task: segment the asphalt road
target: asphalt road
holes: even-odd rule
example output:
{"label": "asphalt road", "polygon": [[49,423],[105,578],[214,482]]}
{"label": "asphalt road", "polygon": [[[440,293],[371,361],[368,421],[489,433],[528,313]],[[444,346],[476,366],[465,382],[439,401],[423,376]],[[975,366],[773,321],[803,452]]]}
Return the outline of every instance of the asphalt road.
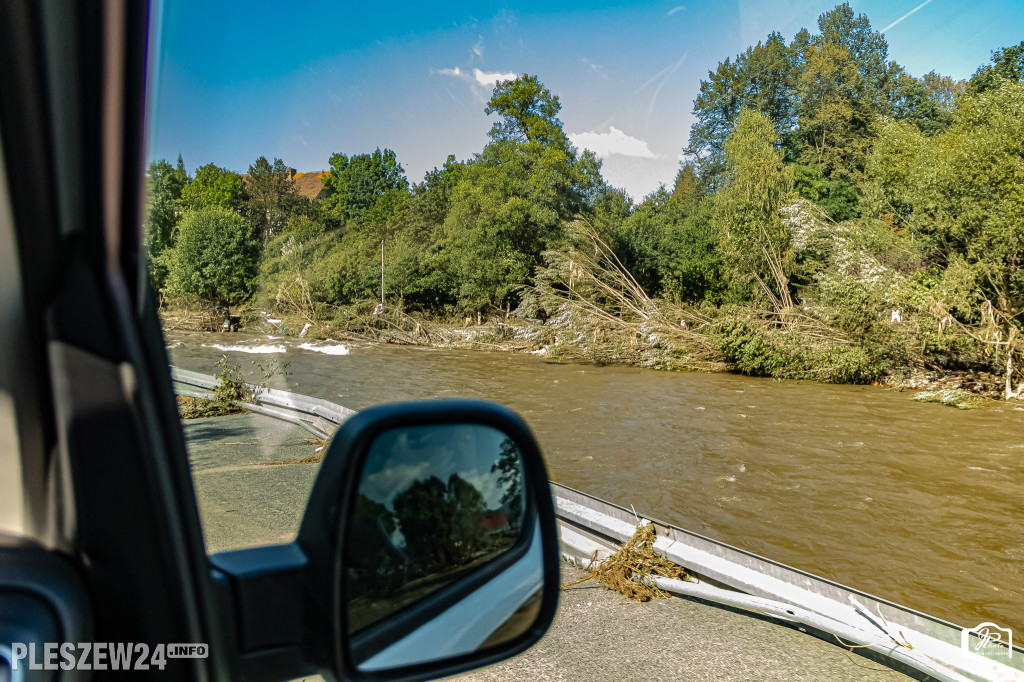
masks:
{"label": "asphalt road", "polygon": [[[750,615],[676,597],[638,604],[589,581],[563,589],[557,620],[544,638],[531,650],[504,663],[458,677],[471,682],[564,680],[570,682],[634,680],[893,681],[910,678],[842,647]],[[290,541],[294,538],[319,465],[293,463],[314,453],[303,429],[256,414],[185,421],[191,464],[209,552]],[[563,584],[584,576],[577,568],[563,567]]]}
{"label": "asphalt road", "polygon": [[318,469],[317,464],[292,464],[286,463],[314,455],[315,446],[310,444],[308,431],[289,423],[253,414],[245,414],[185,421],[184,426],[207,548],[210,552],[286,542],[294,539]]}
{"label": "asphalt road", "polygon": [[[545,637],[532,649],[510,661],[461,676],[460,682],[530,681],[544,680],[574,682],[625,680],[682,680],[835,681],[905,681],[909,678],[874,661],[798,631],[744,614],[677,597],[636,603],[591,581],[564,588],[555,622]],[[584,577],[584,572],[573,567],[563,566],[563,584]]]}

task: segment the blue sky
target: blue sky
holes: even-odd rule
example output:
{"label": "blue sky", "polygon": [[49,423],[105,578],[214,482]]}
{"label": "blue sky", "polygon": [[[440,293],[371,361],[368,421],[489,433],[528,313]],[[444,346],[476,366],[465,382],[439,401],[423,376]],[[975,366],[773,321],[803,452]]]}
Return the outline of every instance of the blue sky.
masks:
{"label": "blue sky", "polygon": [[[394,150],[413,183],[451,154],[462,160],[483,149],[490,123],[483,110],[496,78],[509,74],[533,73],[561,99],[563,125],[578,146],[592,148],[604,157],[604,177],[638,199],[674,178],[692,119],[690,112],[701,79],[718,64],[778,29],[788,40],[803,26],[816,33],[816,18],[837,3],[812,0],[734,0],[725,3],[684,0],[645,4],[606,2],[507,5],[503,3],[383,4],[306,1],[300,3],[164,0],[159,28],[159,60],[152,107],[150,157],[174,160],[180,152],[190,170],[209,161],[243,173],[258,156],[277,157],[301,171],[325,169],[331,153],[357,154],[387,147]],[[1024,3],[1018,0],[966,3],[956,0],[867,0],[850,4],[886,34],[891,57],[917,76],[933,69],[956,78],[967,78],[998,47],[1018,44],[1024,37]]]}

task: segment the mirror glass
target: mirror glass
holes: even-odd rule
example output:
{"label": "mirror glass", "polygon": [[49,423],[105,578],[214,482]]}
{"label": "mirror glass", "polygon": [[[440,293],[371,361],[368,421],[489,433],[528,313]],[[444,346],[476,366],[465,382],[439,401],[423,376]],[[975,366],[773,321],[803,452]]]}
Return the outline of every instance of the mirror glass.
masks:
{"label": "mirror glass", "polygon": [[[370,447],[344,537],[343,560],[343,597],[352,656],[361,669],[389,668],[466,653],[513,638],[531,626],[539,609],[543,564],[536,522],[527,524],[527,500],[522,454],[512,439],[495,428],[477,423],[394,428],[380,434]],[[529,530],[534,539],[519,542]]]}

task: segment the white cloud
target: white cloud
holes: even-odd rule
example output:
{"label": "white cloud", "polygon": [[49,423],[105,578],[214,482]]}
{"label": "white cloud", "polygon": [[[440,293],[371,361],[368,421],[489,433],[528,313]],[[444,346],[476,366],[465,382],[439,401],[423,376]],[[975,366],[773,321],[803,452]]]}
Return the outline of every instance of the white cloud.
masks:
{"label": "white cloud", "polygon": [[478,68],[474,68],[472,74],[477,83],[484,87],[493,86],[499,81],[514,80],[518,75],[510,72],[485,72]]}
{"label": "white cloud", "polygon": [[634,200],[639,201],[644,197],[657,189],[659,185],[664,184],[670,188],[678,171],[678,161],[669,155],[657,155],[653,158],[631,157],[615,154],[602,161],[602,176],[609,185],[624,189]]}
{"label": "white cloud", "polygon": [[511,80],[516,78],[518,74],[511,72],[490,72],[475,68],[469,71],[465,71],[457,66],[453,68],[448,68],[438,69],[437,73],[445,75],[464,79],[486,88],[491,88],[499,81]]}
{"label": "white cloud", "polygon": [[418,463],[414,466],[407,464],[394,464],[366,477],[362,483],[360,491],[373,500],[389,506],[399,493],[404,491],[416,481],[425,479],[432,463],[424,461]]}
{"label": "white cloud", "polygon": [[666,16],[671,16],[676,13],[681,11],[685,11],[686,7],[683,5],[678,5],[671,8],[668,12]]}
{"label": "white cloud", "polygon": [[651,159],[658,157],[649,147],[646,141],[629,135],[611,125],[609,131],[605,133],[589,132],[569,134],[569,137],[573,144],[582,149],[589,149],[602,158],[606,158],[611,155],[619,155],[631,157]]}
{"label": "white cloud", "polygon": [[483,55],[484,49],[484,39],[482,35],[478,35],[478,40],[476,44],[472,48],[472,52],[479,57]]}

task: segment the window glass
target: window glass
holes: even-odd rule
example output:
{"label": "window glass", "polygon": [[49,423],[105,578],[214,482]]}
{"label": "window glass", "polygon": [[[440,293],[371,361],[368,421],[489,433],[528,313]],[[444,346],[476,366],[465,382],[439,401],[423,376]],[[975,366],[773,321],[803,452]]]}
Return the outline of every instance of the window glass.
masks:
{"label": "window glass", "polygon": [[459,396],[495,400],[518,410],[537,432],[553,479],[652,516],[958,623],[994,622],[1023,630],[1020,456],[1024,389],[1024,224],[1020,164],[1024,125],[1024,4],[1007,0],[961,4],[928,1],[741,3],[446,5],[165,3],[152,109],[144,235],[174,367],[203,375],[179,382],[192,467],[210,551],[293,538],[332,423],[300,425],[252,411],[282,390],[353,410],[393,400]]}

